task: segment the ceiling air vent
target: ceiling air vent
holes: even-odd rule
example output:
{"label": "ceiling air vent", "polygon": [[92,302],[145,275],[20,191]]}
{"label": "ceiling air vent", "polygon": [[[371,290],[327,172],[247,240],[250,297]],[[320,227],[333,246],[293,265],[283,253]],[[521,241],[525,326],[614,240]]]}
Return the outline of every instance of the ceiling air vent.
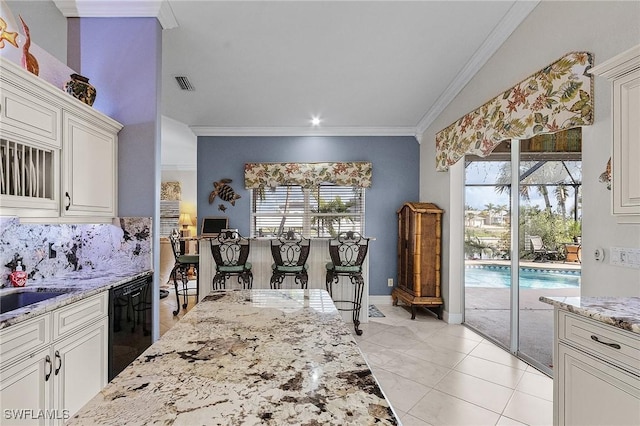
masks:
{"label": "ceiling air vent", "polygon": [[182,90],[193,91],[195,90],[193,86],[190,82],[186,76],[176,76],[175,78],[178,84]]}

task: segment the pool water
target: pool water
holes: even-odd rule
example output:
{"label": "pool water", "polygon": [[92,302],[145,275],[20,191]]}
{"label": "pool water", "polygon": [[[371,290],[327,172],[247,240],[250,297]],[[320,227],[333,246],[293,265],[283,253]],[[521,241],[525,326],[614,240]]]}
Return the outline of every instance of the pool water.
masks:
{"label": "pool water", "polygon": [[[580,270],[566,270],[528,268],[520,267],[520,288],[531,289],[576,288],[579,288],[581,276]],[[465,287],[509,288],[511,279],[511,268],[507,266],[493,266],[480,265],[471,267],[467,266],[465,269]]]}

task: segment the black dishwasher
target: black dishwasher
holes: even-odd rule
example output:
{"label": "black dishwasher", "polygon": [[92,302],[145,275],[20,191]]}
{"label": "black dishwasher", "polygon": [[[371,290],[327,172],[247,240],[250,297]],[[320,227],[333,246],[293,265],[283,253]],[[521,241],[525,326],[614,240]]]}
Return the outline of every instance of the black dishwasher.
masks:
{"label": "black dishwasher", "polygon": [[151,311],[152,303],[152,275],[150,274],[112,288],[109,292],[109,335],[108,358],[108,380],[110,381],[151,345],[152,340],[151,329],[152,315]]}

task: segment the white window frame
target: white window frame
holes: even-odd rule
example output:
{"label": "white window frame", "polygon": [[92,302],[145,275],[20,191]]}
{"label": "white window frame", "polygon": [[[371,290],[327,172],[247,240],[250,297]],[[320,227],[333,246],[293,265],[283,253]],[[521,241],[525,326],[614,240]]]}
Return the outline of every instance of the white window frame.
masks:
{"label": "white window frame", "polygon": [[[343,230],[353,230],[365,235],[365,212],[366,208],[365,195],[366,193],[365,188],[356,188],[360,191],[361,203],[359,213],[323,213],[313,212],[312,205],[311,189],[306,188],[302,188],[303,196],[303,213],[294,213],[286,216],[294,217],[302,219],[302,234],[308,238],[327,238],[329,235],[322,235],[318,236],[316,231],[312,236],[313,218],[328,216],[332,217],[341,216],[346,218],[355,217],[360,225]],[[257,189],[250,191],[251,197],[251,218],[250,233],[252,237],[261,237],[256,227],[256,217],[267,217],[282,218],[283,214],[281,212],[273,213],[257,213],[254,209],[255,204],[254,199]],[[265,197],[269,197],[270,189],[264,189]],[[345,188],[353,189],[357,187],[345,186],[341,186]],[[283,231],[290,229],[285,224]],[[300,188],[300,185],[292,185],[293,187]]]}

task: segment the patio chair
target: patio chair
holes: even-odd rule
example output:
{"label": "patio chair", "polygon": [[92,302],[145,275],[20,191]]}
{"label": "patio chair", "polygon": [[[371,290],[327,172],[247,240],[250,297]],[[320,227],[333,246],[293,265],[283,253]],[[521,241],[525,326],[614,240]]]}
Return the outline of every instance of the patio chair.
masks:
{"label": "patio chair", "polygon": [[544,244],[540,236],[529,236],[534,256],[534,261],[538,261],[543,262],[553,259],[557,258],[558,251],[548,249]]}

